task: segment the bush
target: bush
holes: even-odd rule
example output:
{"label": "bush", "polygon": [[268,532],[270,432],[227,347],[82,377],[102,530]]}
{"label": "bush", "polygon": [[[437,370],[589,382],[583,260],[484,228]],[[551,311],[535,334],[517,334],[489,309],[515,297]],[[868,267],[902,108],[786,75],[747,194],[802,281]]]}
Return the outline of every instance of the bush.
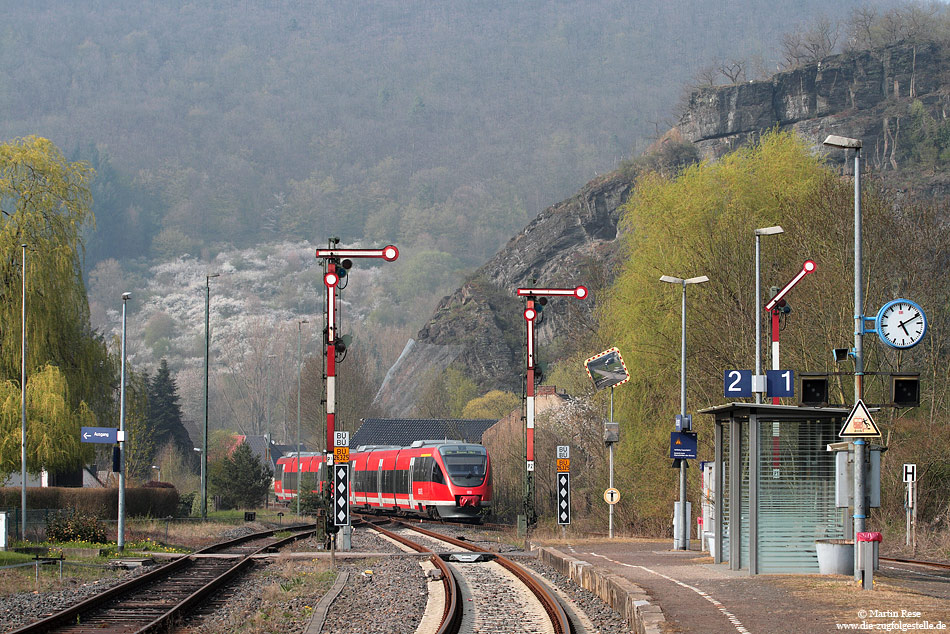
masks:
{"label": "bush", "polygon": [[51,517],[47,521],[46,532],[47,540],[59,542],[72,542],[81,541],[95,543],[103,543],[107,541],[106,530],[95,516],[75,511],[64,511]]}

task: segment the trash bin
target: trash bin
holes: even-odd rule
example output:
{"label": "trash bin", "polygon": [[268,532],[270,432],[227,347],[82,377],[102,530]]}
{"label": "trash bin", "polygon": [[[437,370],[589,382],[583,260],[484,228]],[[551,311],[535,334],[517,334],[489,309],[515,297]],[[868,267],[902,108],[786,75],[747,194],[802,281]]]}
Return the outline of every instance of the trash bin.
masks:
{"label": "trash bin", "polygon": [[857,546],[857,566],[859,570],[865,570],[864,558],[865,548],[862,543],[868,542],[872,544],[872,553],[873,571],[879,570],[879,546],[882,540],[882,534],[879,532],[858,532],[856,536]]}
{"label": "trash bin", "polygon": [[816,540],[816,547],[819,570],[819,574],[853,574],[854,568],[854,544],[851,540],[837,539]]}
{"label": "trash bin", "polygon": [[256,512],[249,512],[247,510],[244,514],[244,520],[248,522],[253,521],[255,521],[256,517]]}

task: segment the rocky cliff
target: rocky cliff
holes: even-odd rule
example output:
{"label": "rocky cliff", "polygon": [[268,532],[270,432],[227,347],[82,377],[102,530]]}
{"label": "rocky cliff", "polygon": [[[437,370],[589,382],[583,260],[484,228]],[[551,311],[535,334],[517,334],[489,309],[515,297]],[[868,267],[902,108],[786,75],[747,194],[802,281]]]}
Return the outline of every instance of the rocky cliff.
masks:
{"label": "rocky cliff", "polygon": [[[950,67],[950,49],[934,43],[914,45],[897,45],[873,51],[861,51],[829,57],[818,63],[777,74],[767,81],[756,81],[728,86],[702,89],[692,93],[677,127],[683,136],[694,143],[705,158],[717,158],[754,139],[765,130],[775,127],[794,130],[820,147],[821,141],[830,134],[863,139],[863,155],[874,170],[895,170],[899,168],[899,156],[908,133],[900,124],[907,119],[910,102],[919,100],[944,119],[949,109]],[[843,160],[842,152],[832,159]]]}
{"label": "rocky cliff", "polygon": [[411,414],[419,393],[434,376],[453,364],[475,379],[482,389],[500,389],[520,393],[524,343],[523,301],[516,296],[517,288],[527,286],[573,287],[580,284],[591,287],[591,301],[553,299],[544,310],[545,318],[537,330],[540,347],[551,340],[555,333],[568,336],[578,320],[565,318],[580,309],[589,315],[596,301],[596,288],[583,272],[591,267],[610,270],[618,259],[618,229],[619,209],[632,189],[631,181],[619,172],[591,181],[576,195],[545,210],[455,292],[444,298],[430,320],[409,343],[388,374],[376,397],[375,404],[389,416],[406,416]]}
{"label": "rocky cliff", "polygon": [[[619,209],[634,187],[628,172],[619,171],[588,183],[577,195],[542,212],[456,292],[443,299],[437,311],[405,349],[376,396],[376,404],[390,416],[410,416],[418,394],[435,375],[453,364],[475,379],[482,389],[499,388],[520,393],[523,368],[524,324],[521,314],[523,303],[514,295],[518,286],[558,286],[591,285],[581,269],[593,263],[609,274],[617,264],[619,253],[618,230]],[[838,55],[798,69],[778,74],[768,80],[698,90],[692,94],[677,126],[667,138],[691,141],[705,159],[715,159],[751,141],[770,128],[792,129],[813,142],[817,151],[822,151],[821,141],[830,134],[863,139],[863,154],[872,170],[898,172],[901,151],[908,142],[907,122],[910,104],[918,99],[939,122],[950,113],[950,50],[937,44],[917,44]],[[542,359],[545,344],[555,335],[568,335],[577,320],[566,318],[572,300],[552,300],[538,334]],[[589,302],[579,302],[588,313],[597,301],[596,287]],[[827,152],[832,161],[845,162],[845,152]],[[932,190],[941,189],[936,172],[927,186]]]}

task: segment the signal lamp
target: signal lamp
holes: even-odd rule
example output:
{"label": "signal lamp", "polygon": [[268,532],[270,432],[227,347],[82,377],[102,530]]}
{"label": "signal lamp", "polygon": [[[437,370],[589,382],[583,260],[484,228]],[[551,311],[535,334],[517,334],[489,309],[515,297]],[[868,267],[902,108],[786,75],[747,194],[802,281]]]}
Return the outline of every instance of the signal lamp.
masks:
{"label": "signal lamp", "polygon": [[827,405],[829,396],[829,382],[828,377],[824,375],[812,376],[803,376],[801,380],[801,405],[818,406]]}
{"label": "signal lamp", "polygon": [[912,375],[908,376],[892,376],[892,402],[898,407],[915,407],[919,406],[920,400],[920,393],[919,376]]}
{"label": "signal lamp", "polygon": [[341,265],[344,269],[348,270],[353,267],[353,263],[351,259],[343,259],[341,263]]}

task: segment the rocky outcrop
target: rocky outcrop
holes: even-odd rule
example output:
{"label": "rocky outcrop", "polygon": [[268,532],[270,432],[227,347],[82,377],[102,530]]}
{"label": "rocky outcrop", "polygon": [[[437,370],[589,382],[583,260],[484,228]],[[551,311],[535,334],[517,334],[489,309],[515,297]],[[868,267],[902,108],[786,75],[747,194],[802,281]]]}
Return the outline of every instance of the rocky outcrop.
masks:
{"label": "rocky outcrop", "polygon": [[[934,43],[902,44],[876,50],[837,55],[807,66],[775,75],[768,80],[698,90],[692,93],[677,127],[683,136],[694,143],[705,158],[717,158],[757,138],[762,132],[772,128],[793,129],[819,146],[827,135],[832,134],[863,139],[864,155],[875,169],[897,168],[896,160],[901,144],[900,119],[906,115],[908,102],[916,98],[942,113],[949,104],[947,94],[950,53],[946,47]],[[839,153],[833,160],[844,160],[843,153]]]}
{"label": "rocky outcrop", "polygon": [[[632,188],[631,182],[618,171],[590,182],[576,195],[543,211],[453,294],[444,298],[433,316],[406,348],[388,374],[375,399],[376,407],[390,417],[410,416],[419,393],[434,376],[453,364],[475,379],[482,389],[502,389],[518,393],[521,389],[525,323],[522,316],[523,302],[516,295],[517,288],[526,286],[591,287],[592,297],[586,301],[553,299],[544,310],[545,318],[537,330],[539,349],[556,334],[569,336],[573,328],[579,327],[578,312],[588,317],[596,301],[596,284],[584,276],[592,269],[609,270],[617,263],[619,248],[617,225],[621,208]],[[544,359],[543,348],[538,353]]]}

